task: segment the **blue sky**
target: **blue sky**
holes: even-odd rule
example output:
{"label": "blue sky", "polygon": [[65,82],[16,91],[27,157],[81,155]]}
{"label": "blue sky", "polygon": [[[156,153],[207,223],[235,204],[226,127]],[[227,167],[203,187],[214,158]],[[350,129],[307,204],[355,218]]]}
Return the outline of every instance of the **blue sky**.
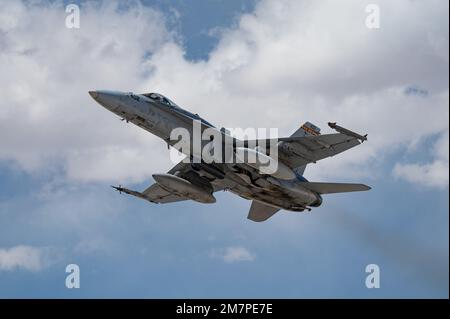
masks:
{"label": "blue sky", "polygon": [[[341,298],[448,297],[448,3],[440,1],[419,4],[401,0],[395,5],[380,1],[382,27],[374,33],[364,26],[364,5],[350,0],[340,6],[324,0],[314,4],[302,1],[194,1],[153,1],[121,8],[99,2],[81,4],[81,29],[64,29],[64,7],[59,1],[29,6],[10,1],[0,10],[0,68],[0,93],[7,98],[1,104],[0,128],[3,137],[0,163],[0,297],[90,297],[158,298],[233,297]],[[373,187],[370,192],[326,196],[323,206],[307,214],[281,212],[265,223],[252,223],[245,218],[251,203],[228,193],[219,193],[214,205],[184,202],[158,206],[114,192],[108,185],[121,183],[141,191],[152,182],[150,174],[170,169],[169,155],[163,142],[138,128],[127,125],[97,105],[85,94],[89,88],[159,91],[218,125],[278,127],[282,136],[294,131],[299,123],[310,120],[327,132],[326,123],[331,119],[369,135],[369,141],[354,150],[306,168],[305,176],[310,180],[363,182]],[[81,268],[81,289],[65,288],[65,265],[76,262]],[[365,266],[374,263],[381,267],[381,289],[365,288]],[[425,95],[408,93],[412,87],[429,92]]]}

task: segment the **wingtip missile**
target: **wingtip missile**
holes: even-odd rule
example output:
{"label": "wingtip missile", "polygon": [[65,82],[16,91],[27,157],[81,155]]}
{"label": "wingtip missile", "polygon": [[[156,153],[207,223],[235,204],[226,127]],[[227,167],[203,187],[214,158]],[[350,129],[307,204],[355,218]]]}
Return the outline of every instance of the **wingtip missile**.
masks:
{"label": "wingtip missile", "polygon": [[335,129],[337,125],[337,123],[335,122],[328,122],[328,126],[333,129]]}
{"label": "wingtip missile", "polygon": [[328,125],[331,128],[335,130],[340,133],[357,138],[358,139],[362,141],[360,142],[363,142],[367,140],[367,134],[363,135],[361,135],[345,128],[338,125],[337,124],[336,122],[329,122]]}
{"label": "wingtip missile", "polygon": [[121,194],[124,190],[125,189],[120,186],[122,185],[117,186],[109,185],[116,190]]}

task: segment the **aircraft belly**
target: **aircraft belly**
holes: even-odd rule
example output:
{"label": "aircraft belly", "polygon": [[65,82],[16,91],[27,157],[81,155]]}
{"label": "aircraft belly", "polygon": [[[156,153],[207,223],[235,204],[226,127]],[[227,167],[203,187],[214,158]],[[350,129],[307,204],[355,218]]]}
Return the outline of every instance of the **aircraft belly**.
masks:
{"label": "aircraft belly", "polygon": [[292,200],[281,191],[275,191],[272,189],[256,188],[250,185],[245,185],[237,184],[233,187],[229,188],[230,192],[231,192],[245,199],[252,200],[257,200],[278,208],[289,210],[291,206],[293,206]]}
{"label": "aircraft belly", "polygon": [[228,189],[233,193],[243,198],[250,200],[256,200],[267,204],[271,206],[287,210],[297,211],[301,211],[309,205],[311,200],[309,194],[302,195],[301,193],[291,191],[283,187],[271,184],[268,186],[262,187],[258,185],[253,185],[252,183],[248,183],[239,177],[234,177],[232,173],[226,175],[225,179],[221,181],[231,180],[232,182],[227,182],[228,185],[235,185],[230,187],[223,187]]}

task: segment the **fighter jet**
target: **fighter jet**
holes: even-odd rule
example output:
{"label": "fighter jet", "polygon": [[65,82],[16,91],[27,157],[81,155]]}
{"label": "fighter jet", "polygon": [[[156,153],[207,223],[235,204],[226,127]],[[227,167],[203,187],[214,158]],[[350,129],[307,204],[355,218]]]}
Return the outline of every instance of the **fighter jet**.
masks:
{"label": "fighter jet", "polygon": [[303,175],[307,165],[335,155],[354,147],[367,140],[367,135],[361,135],[333,123],[327,124],[338,133],[328,134],[320,134],[320,128],[310,122],[306,122],[290,136],[276,139],[277,158],[273,158],[267,146],[268,140],[263,141],[266,148],[255,145],[252,140],[241,140],[229,135],[226,129],[218,129],[203,118],[180,107],[162,94],[154,93],[137,94],[113,91],[100,90],[89,92],[90,96],[103,107],[118,115],[121,119],[136,125],[164,140],[168,146],[174,146],[177,141],[170,138],[172,130],[176,128],[185,128],[193,139],[194,123],[200,123],[201,132],[207,129],[217,131],[224,139],[236,154],[257,154],[257,158],[263,158],[277,167],[276,172],[263,171],[261,162],[245,162],[245,158],[238,162],[221,161],[207,162],[192,155],[191,147],[187,153],[187,160],[180,162],[165,174],[153,174],[155,183],[142,191],[133,190],[120,186],[112,186],[118,191],[155,203],[169,203],[187,200],[192,200],[202,203],[214,203],[216,200],[213,194],[219,191],[229,191],[252,202],[247,218],[256,222],[265,221],[280,210],[299,212],[310,211],[312,207],[318,207],[323,203],[322,195],[335,193],[365,191],[371,188],[363,184],[310,182]]}

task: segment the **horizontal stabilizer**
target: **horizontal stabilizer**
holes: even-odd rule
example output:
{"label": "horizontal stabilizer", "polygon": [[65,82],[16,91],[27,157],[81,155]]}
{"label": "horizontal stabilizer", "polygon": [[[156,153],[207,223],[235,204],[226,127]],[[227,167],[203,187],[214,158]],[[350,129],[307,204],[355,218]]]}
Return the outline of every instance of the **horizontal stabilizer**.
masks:
{"label": "horizontal stabilizer", "polygon": [[300,185],[301,186],[317,193],[322,194],[341,193],[345,192],[366,191],[372,188],[364,184],[342,183],[332,183],[310,182],[301,182]]}
{"label": "horizontal stabilizer", "polygon": [[256,201],[253,201],[247,218],[253,221],[257,222],[261,222],[266,220],[279,211],[279,208],[272,207]]}

